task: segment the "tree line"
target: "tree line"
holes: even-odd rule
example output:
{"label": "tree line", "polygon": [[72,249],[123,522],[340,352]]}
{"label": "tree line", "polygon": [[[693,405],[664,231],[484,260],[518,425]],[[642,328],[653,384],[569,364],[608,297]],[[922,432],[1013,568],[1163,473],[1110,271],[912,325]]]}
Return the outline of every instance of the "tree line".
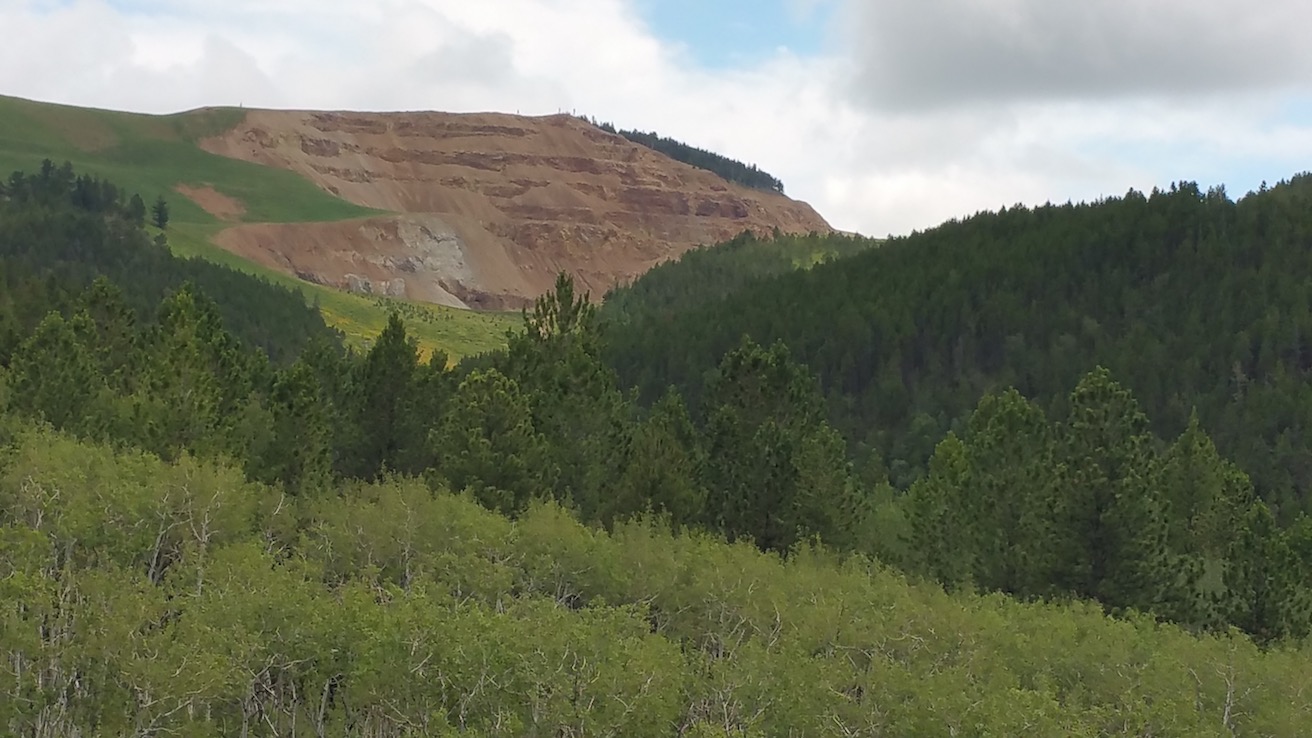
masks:
{"label": "tree line", "polygon": [[653,150],[675,160],[716,174],[727,181],[755,189],[784,194],[784,185],[781,180],[751,164],[746,164],[705,149],[693,146],[669,137],[662,136],[655,132],[645,132],[637,130],[617,129],[613,124],[584,117],[586,121],[606,132],[621,136],[632,142]]}

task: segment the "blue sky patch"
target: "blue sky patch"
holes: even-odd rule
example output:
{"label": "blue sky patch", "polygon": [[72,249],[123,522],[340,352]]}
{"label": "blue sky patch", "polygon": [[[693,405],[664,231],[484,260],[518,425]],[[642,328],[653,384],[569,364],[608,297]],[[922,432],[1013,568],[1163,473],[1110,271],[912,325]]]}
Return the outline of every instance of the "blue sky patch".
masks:
{"label": "blue sky patch", "polygon": [[710,69],[723,69],[747,66],[774,55],[783,47],[798,55],[809,55],[819,52],[824,44],[833,5],[825,0],[809,3],[796,0],[636,0],[636,8],[653,33],[663,40],[678,44],[700,66]]}

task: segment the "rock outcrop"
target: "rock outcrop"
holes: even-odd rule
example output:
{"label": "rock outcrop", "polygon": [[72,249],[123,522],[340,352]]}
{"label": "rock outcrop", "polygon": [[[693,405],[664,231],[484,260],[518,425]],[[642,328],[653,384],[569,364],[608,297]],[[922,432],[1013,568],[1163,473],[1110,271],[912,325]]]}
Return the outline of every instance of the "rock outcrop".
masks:
{"label": "rock outcrop", "polygon": [[368,219],[333,223],[239,225],[220,234],[217,243],[248,258],[325,284],[377,293],[402,291],[409,298],[482,309],[519,307],[550,288],[558,271],[566,271],[595,296],[695,246],[728,239],[747,229],[758,233],[828,231],[830,226],[805,203],[728,183],[714,174],[685,165],[570,116],[527,117],[499,114],[394,113],[387,114],[250,111],[235,129],[201,143],[207,151],[296,172],[347,201],[393,214]]}

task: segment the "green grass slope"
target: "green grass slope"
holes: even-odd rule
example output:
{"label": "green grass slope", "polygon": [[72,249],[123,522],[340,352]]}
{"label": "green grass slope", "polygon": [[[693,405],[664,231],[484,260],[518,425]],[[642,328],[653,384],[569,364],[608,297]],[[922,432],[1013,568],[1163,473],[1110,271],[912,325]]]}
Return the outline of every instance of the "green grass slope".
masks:
{"label": "green grass slope", "polygon": [[425,304],[352,295],[302,281],[246,261],[214,245],[212,239],[225,225],[173,189],[178,185],[207,186],[244,204],[243,222],[314,222],[364,217],[380,213],[330,195],[294,173],[210,154],[196,145],[200,139],[223,132],[241,121],[244,111],[234,108],[213,108],[160,116],[71,107],[0,96],[0,172],[39,170],[42,159],[71,162],[77,171],[106,178],[129,192],[139,193],[148,204],[163,194],[170,204],[169,241],[177,254],[211,260],[298,289],[310,303],[319,305],[327,320],[358,344],[380,332],[391,309],[400,309],[425,352],[440,349],[457,358],[502,346],[506,328],[517,323],[517,316],[475,313]]}

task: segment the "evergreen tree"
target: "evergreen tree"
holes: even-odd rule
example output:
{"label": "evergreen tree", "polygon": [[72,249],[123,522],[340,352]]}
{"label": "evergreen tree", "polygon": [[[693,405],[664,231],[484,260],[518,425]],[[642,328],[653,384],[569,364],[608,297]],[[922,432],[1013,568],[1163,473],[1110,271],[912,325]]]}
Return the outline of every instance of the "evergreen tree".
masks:
{"label": "evergreen tree", "polygon": [[1083,379],[1071,395],[1069,415],[1063,429],[1060,459],[1066,470],[1064,504],[1059,536],[1070,544],[1057,574],[1064,587],[1077,594],[1094,598],[1113,608],[1155,609],[1163,603],[1175,581],[1167,540],[1165,512],[1155,484],[1157,462],[1147,419],[1129,392],[1116,383],[1105,368],[1099,367]]}
{"label": "evergreen tree", "polygon": [[1232,463],[1223,459],[1204,430],[1196,412],[1191,415],[1188,427],[1164,455],[1159,484],[1169,506],[1170,546],[1175,552],[1219,559],[1226,555],[1254,498],[1252,486],[1247,476]]}
{"label": "evergreen tree", "polygon": [[122,394],[129,394],[135,390],[136,377],[141,368],[139,337],[140,329],[137,323],[137,317],[125,300],[121,289],[102,276],[97,278],[79,300],[79,306],[87,315],[95,326],[93,346],[99,368],[103,376],[116,391]]}
{"label": "evergreen tree", "polygon": [[701,438],[678,394],[671,391],[653,407],[649,415],[635,428],[626,452],[625,466],[614,495],[603,509],[602,518],[608,522],[645,512],[655,512],[666,515],[674,525],[691,526],[701,522],[704,512],[706,493],[702,480],[707,463]]}
{"label": "evergreen tree", "polygon": [[556,469],[549,444],[534,427],[528,399],[515,382],[494,369],[474,372],[461,383],[451,401],[449,409],[435,430],[431,441],[438,459],[438,469],[454,491],[469,491],[485,506],[508,514],[522,512],[531,499],[550,496],[556,484]]}
{"label": "evergreen tree", "polygon": [[390,315],[388,323],[350,377],[347,400],[352,436],[348,444],[342,471],[346,476],[370,480],[379,478],[386,471],[403,471],[400,464],[412,444],[424,442],[420,435],[421,421],[416,415],[416,380],[420,364],[416,342],[407,336],[404,322],[396,312]]}
{"label": "evergreen tree", "polygon": [[587,295],[576,295],[572,280],[562,273],[557,279],[554,290],[536,300],[532,310],[524,313],[524,332],[511,336],[506,352],[494,362],[498,369],[521,388],[531,407],[534,428],[546,438],[559,475],[558,496],[572,504],[583,519],[593,520],[602,516],[602,510],[613,509],[623,465],[617,462],[617,450],[627,446],[636,414],[631,402],[619,391],[614,372],[600,360],[600,320]]}
{"label": "evergreen tree", "polygon": [[333,433],[330,403],[311,365],[299,360],[291,366],[277,373],[269,393],[268,403],[272,426],[269,430],[268,439],[262,448],[253,449],[247,467],[248,476],[265,482],[281,484],[283,488],[294,494],[315,494],[330,487],[333,469],[332,440]]}
{"label": "evergreen tree", "polygon": [[125,212],[125,216],[131,224],[137,227],[143,227],[145,224],[145,218],[147,213],[147,209],[143,200],[139,194],[134,193],[127,206]]}
{"label": "evergreen tree", "polygon": [[1224,575],[1225,594],[1220,604],[1229,621],[1264,644],[1286,638],[1301,638],[1307,635],[1312,624],[1312,598],[1304,569],[1297,552],[1285,535],[1276,526],[1270,509],[1259,500],[1252,504],[1244,517],[1227,559]]}
{"label": "evergreen tree", "polygon": [[970,517],[964,494],[971,484],[970,464],[965,446],[955,434],[951,433],[937,446],[930,460],[928,474],[913,484],[906,497],[909,539],[907,543],[913,569],[949,588],[959,587],[970,582],[976,566],[976,540],[980,534]]}
{"label": "evergreen tree", "polygon": [[165,230],[168,224],[170,216],[168,203],[161,194],[151,208],[152,220],[153,225],[160,230]]}
{"label": "evergreen tree", "polygon": [[824,420],[822,400],[814,379],[790,359],[786,348],[778,343],[768,351],[745,337],[741,345],[726,355],[708,389],[707,451],[711,460],[707,480],[707,522],[731,536],[750,536],[761,548],[784,551],[811,535],[842,545],[859,529],[866,510],[844,455],[841,439]]}
{"label": "evergreen tree", "polygon": [[964,441],[969,470],[966,491],[960,504],[965,517],[963,528],[953,537],[961,545],[971,544],[975,553],[974,581],[981,587],[1023,596],[1048,594],[1058,563],[1061,544],[1054,522],[1062,512],[1061,489],[1062,471],[1058,464],[1052,429],[1042,411],[1013,389],[998,395],[985,395],[970,418]]}
{"label": "evergreen tree", "polygon": [[142,445],[169,459],[183,449],[204,454],[227,453],[242,459],[249,439],[241,426],[255,389],[258,358],[245,352],[237,341],[224,329],[215,304],[188,284],[160,304],[157,321],[143,341],[148,358],[133,398]]}
{"label": "evergreen tree", "polygon": [[84,314],[78,314],[68,321],[56,313],[50,313],[37,327],[34,333],[18,348],[11,362],[9,380],[11,399],[18,409],[44,419],[56,428],[77,432],[85,430],[103,379],[97,367],[93,351],[86,345],[94,330],[91,320]]}

